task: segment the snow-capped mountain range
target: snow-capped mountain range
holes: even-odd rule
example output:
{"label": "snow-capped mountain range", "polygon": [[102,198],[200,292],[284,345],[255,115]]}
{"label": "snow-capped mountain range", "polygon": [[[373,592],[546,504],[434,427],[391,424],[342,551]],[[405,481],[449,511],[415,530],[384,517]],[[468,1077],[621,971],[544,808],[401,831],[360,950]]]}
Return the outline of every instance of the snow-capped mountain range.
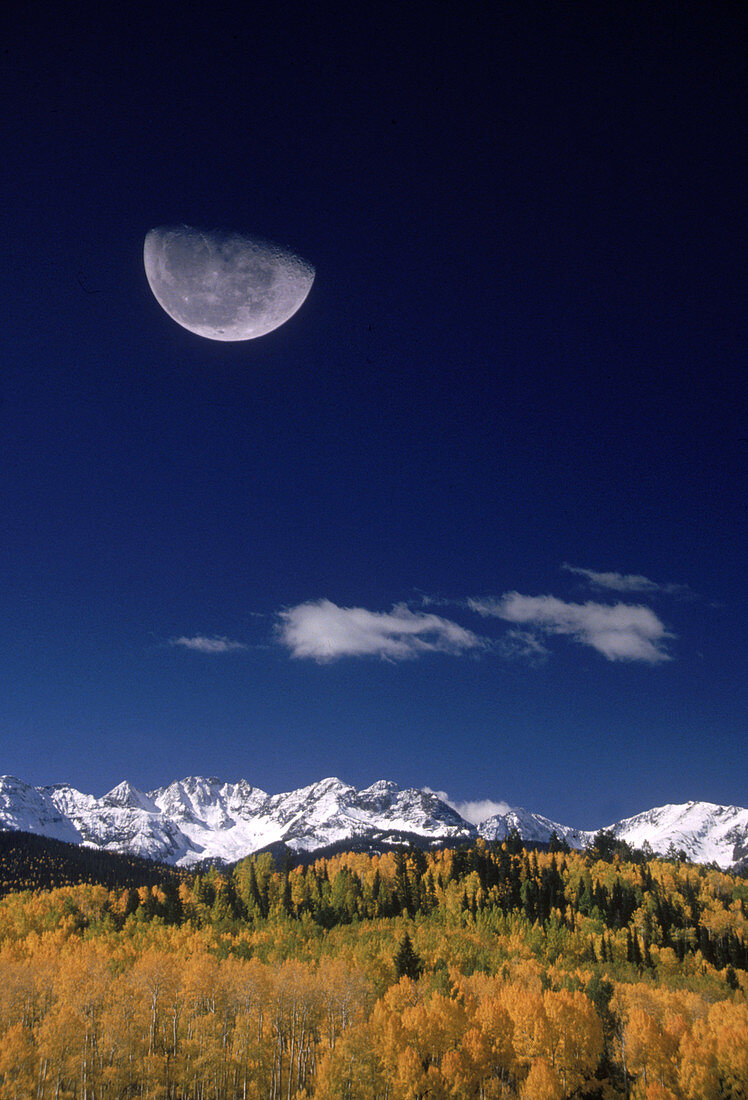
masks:
{"label": "snow-capped mountain range", "polygon": [[[490,840],[502,840],[515,828],[525,842],[547,843],[553,831],[575,848],[584,848],[596,833],[565,826],[519,807],[488,818],[477,825],[467,822],[455,809],[429,790],[403,789],[384,779],[361,791],[333,777],[287,793],[270,795],[243,780],[229,784],[213,778],[190,777],[144,794],[125,781],[99,799],[65,784],[36,788],[12,776],[0,777],[0,830],[19,830],[105,850],[125,852],[183,866],[206,860],[232,862],[276,843],[294,850],[311,852],[331,845],[395,843],[412,840],[431,846],[467,842],[480,836]],[[605,827],[636,848],[648,842],[656,853],[665,854],[672,844],[696,862],[714,862],[725,869],[748,863],[748,809],[698,802],[656,808]]]}

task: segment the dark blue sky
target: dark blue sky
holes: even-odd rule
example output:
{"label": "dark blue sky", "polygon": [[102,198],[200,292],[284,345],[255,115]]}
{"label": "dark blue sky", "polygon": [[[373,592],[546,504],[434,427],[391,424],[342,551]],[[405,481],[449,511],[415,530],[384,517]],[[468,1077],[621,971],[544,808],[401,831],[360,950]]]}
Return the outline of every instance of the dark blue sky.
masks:
{"label": "dark blue sky", "polygon": [[[335,774],[361,787],[379,778],[532,808],[586,828],[662,803],[699,799],[746,805],[745,526],[744,280],[743,19],[738,5],[513,4],[464,8],[456,5],[156,5],[141,19],[135,8],[83,5],[54,22],[45,12],[19,14],[5,37],[6,103],[2,172],[1,609],[0,769],[38,784],[63,780],[99,795],[124,778],[145,789],[194,773],[246,779],[273,792]],[[284,242],[317,267],[309,299],[285,326],[255,341],[219,344],[182,330],[157,306],[142,271],[142,239],[151,227],[175,222],[235,229]]]}

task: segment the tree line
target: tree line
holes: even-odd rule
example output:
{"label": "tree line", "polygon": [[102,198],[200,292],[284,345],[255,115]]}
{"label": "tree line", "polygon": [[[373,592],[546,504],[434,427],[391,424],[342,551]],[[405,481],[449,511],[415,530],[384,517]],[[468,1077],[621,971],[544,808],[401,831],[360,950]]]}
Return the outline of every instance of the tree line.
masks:
{"label": "tree line", "polygon": [[481,842],[462,851],[396,851],[377,856],[343,854],[302,867],[277,867],[268,854],[243,861],[228,875],[214,871],[137,887],[89,885],[9,893],[0,904],[0,1100],[130,1100],[281,1100],[434,1100],[513,1097],[541,1100],[576,1096],[692,1100],[745,1097],[748,1090],[746,882],[717,870],[668,860],[630,860],[622,853],[543,852]]}

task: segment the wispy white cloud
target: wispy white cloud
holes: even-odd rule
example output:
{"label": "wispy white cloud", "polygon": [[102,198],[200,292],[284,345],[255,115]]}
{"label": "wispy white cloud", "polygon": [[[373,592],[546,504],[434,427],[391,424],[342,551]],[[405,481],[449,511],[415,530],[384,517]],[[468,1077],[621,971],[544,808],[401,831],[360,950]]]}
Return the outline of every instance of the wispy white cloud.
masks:
{"label": "wispy white cloud", "polygon": [[191,650],[207,654],[221,654],[233,651],[247,649],[246,645],[237,641],[233,641],[223,636],[210,637],[201,635],[191,637],[181,637],[170,639],[170,645],[182,647]]}
{"label": "wispy white cloud", "polygon": [[474,633],[445,618],[434,614],[412,611],[404,604],[395,605],[390,612],[373,612],[363,608],[343,608],[325,599],[306,602],[280,612],[278,616],[278,637],[294,658],[311,658],[321,663],[344,657],[378,656],[390,660],[412,659],[430,651],[456,655],[483,647],[482,640]]}
{"label": "wispy white cloud", "polygon": [[599,572],[586,568],[574,566],[567,563],[562,563],[561,570],[583,577],[592,588],[605,589],[625,593],[660,594],[686,596],[690,594],[688,585],[672,583],[662,584],[653,581],[643,575],[631,574],[623,574],[619,572]]}
{"label": "wispy white cloud", "polygon": [[663,647],[670,636],[664,625],[651,609],[641,605],[614,604],[606,605],[589,601],[583,604],[569,603],[552,596],[526,596],[510,591],[499,598],[472,599],[468,601],[470,608],[483,616],[491,616],[553,634],[569,636],[579,643],[590,646],[605,656],[608,660],[641,661],[652,664],[669,660],[670,656]]}
{"label": "wispy white cloud", "polygon": [[535,665],[543,664],[551,652],[536,632],[516,628],[507,631],[496,647],[502,656],[511,659],[523,660]]}
{"label": "wispy white cloud", "polygon": [[484,821],[498,814],[506,814],[513,808],[505,802],[487,799],[470,801],[459,801],[451,799],[447,792],[424,787],[424,790],[435,795],[458,812],[465,820],[475,825],[479,825]]}

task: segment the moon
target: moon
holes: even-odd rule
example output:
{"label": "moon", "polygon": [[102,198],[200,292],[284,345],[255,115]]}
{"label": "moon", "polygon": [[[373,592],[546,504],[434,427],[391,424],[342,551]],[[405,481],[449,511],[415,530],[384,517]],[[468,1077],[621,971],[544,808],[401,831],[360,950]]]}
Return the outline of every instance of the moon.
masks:
{"label": "moon", "polygon": [[221,341],[242,341],[265,335],[286,322],[303,305],[316,275],[313,267],[288,249],[264,240],[220,230],[203,230],[184,225],[153,228],[144,239],[144,262],[147,279],[155,298],[170,317],[184,328],[205,338]]}

